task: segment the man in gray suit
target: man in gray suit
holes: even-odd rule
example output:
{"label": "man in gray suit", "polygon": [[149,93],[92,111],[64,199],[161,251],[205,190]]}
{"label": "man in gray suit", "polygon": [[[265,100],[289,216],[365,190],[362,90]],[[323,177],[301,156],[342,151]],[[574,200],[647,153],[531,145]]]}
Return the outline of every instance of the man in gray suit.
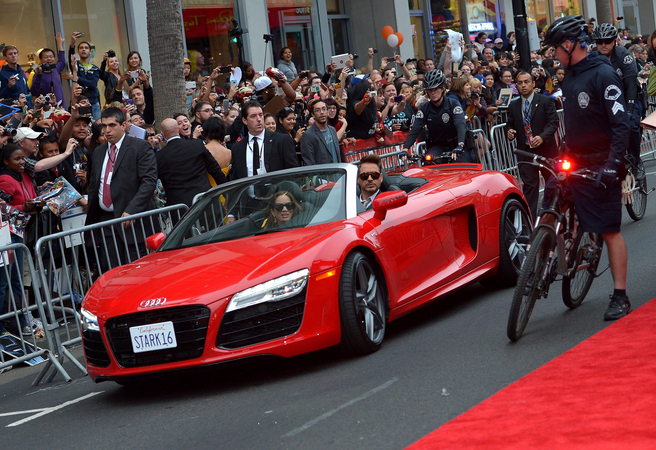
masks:
{"label": "man in gray suit", "polygon": [[316,121],[304,134],[300,142],[301,154],[305,166],[319,164],[342,163],[341,153],[335,128],[327,124],[327,108],[325,103],[319,99],[309,104],[310,112]]}

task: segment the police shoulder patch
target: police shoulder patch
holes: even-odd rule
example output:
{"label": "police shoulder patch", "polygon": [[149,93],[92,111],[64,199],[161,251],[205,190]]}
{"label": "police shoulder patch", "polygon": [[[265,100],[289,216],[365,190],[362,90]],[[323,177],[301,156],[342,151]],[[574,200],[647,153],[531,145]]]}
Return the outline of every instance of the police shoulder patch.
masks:
{"label": "police shoulder patch", "polygon": [[459,114],[463,114],[463,110],[461,106],[456,106],[453,111],[454,116],[455,115]]}
{"label": "police shoulder patch", "polygon": [[621,91],[619,87],[615,85],[609,85],[606,89],[604,95],[605,100],[613,101],[617,100],[620,96],[621,95]]}
{"label": "police shoulder patch", "polygon": [[422,119],[424,116],[423,111],[420,109],[416,114],[415,118],[418,119]]}
{"label": "police shoulder patch", "polygon": [[629,54],[625,56],[623,61],[625,65],[631,64],[634,60],[633,56]]}

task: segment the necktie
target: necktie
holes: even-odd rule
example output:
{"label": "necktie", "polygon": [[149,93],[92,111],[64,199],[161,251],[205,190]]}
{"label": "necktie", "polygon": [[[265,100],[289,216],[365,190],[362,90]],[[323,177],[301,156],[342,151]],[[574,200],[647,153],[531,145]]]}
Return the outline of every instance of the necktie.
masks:
{"label": "necktie", "polygon": [[112,144],[110,149],[110,153],[109,158],[107,162],[104,176],[103,187],[103,204],[108,208],[112,205],[112,201],[110,188],[110,184],[108,180],[113,171],[116,155],[116,145]]}
{"label": "necktie", "polygon": [[257,175],[258,174],[258,170],[260,167],[260,162],[259,151],[258,140],[255,136],[252,141],[253,145],[252,144],[253,156],[253,175]]}
{"label": "necktie", "polygon": [[[524,121],[524,125],[527,132],[530,126],[530,103],[528,99],[525,100]],[[526,144],[530,144],[529,138],[527,133],[526,140]]]}
{"label": "necktie", "polygon": [[528,99],[525,102],[524,121],[525,126],[530,126],[530,103]]}

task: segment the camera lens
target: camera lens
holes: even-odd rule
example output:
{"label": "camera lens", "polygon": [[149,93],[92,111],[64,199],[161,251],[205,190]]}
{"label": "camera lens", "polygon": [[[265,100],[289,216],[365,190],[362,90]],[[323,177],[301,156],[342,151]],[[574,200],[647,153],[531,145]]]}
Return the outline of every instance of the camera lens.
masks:
{"label": "camera lens", "polygon": [[47,103],[49,103],[51,100],[50,96],[48,95],[47,94],[44,98],[44,101]]}

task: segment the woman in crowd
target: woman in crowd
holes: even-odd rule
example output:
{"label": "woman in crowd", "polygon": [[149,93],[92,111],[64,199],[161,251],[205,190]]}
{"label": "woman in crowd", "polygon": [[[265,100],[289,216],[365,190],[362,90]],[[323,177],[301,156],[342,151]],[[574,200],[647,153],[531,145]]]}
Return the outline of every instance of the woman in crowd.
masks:
{"label": "woman in crowd", "polygon": [[124,92],[126,92],[129,97],[133,88],[141,86],[141,82],[138,78],[139,72],[141,69],[142,60],[140,54],[136,51],[132,51],[128,54],[127,61],[127,66],[126,71],[130,73],[130,77],[125,83],[124,88]]}
{"label": "woman in crowd", "polygon": [[297,127],[297,123],[295,110],[289,107],[287,107],[280,110],[277,114],[278,123],[277,126],[277,132],[288,134],[294,141],[297,152],[300,152],[300,141],[305,131],[305,127]]}
{"label": "woman in crowd", "polygon": [[268,113],[264,115],[264,128],[272,132],[276,132],[277,130],[276,118],[275,118],[272,114]]}
{"label": "woman in crowd", "polygon": [[[246,61],[243,61],[241,65],[242,75],[242,81],[251,83],[251,87],[255,77],[255,72],[253,67],[252,64]],[[247,86],[247,84],[244,85]]]}
{"label": "woman in crowd", "polygon": [[[107,104],[111,103],[114,91],[119,83],[121,76],[119,60],[117,56],[109,57],[108,56],[107,52],[105,52],[103,58],[100,68],[100,79],[104,82],[105,88],[104,93]],[[127,98],[127,95],[124,91],[124,98]]]}
{"label": "woman in crowd", "polygon": [[477,35],[474,42],[476,52],[479,54],[482,53],[482,52],[485,47],[485,43],[487,39],[487,36],[485,32],[481,31]]}
{"label": "woman in crowd", "polygon": [[337,133],[338,140],[342,141],[345,137],[348,124],[346,120],[338,115],[341,107],[343,110],[343,108],[337,101],[332,98],[328,98],[323,102],[326,104],[328,116],[328,120],[327,121],[329,125],[334,127]]}
{"label": "woman in crowd", "polygon": [[463,111],[465,111],[467,107],[467,101],[470,97],[471,93],[471,87],[467,79],[462,77],[452,79],[451,87],[450,91],[447,93],[446,98],[451,98],[459,102],[461,106]]}
{"label": "woman in crowd", "polygon": [[298,72],[295,65],[292,61],[292,50],[288,47],[283,47],[280,53],[280,59],[277,63],[277,68],[286,76],[288,81],[290,82],[298,77]]}
{"label": "woman in crowd", "polygon": [[[214,117],[210,117],[202,124],[202,136],[206,143],[206,147],[220,166],[226,176],[229,170],[232,154],[230,150],[225,147],[226,126],[220,118]],[[208,176],[210,183],[213,187],[217,185],[214,179],[208,174]]]}
{"label": "woman in crowd", "polygon": [[476,108],[474,114],[474,115],[479,116],[484,121],[488,113],[487,102],[482,94],[483,90],[483,86],[480,80],[476,78],[471,80],[470,85],[471,86],[470,97],[468,101],[468,107],[474,106]]}
{"label": "woman in crowd", "polygon": [[272,196],[268,204],[266,212],[266,217],[262,228],[269,229],[274,228],[288,222],[297,213],[303,212],[300,205],[291,192],[287,191],[283,192],[279,191]]}
{"label": "woman in crowd", "polygon": [[499,79],[495,89],[497,100],[501,89],[509,88],[513,90],[513,95],[518,95],[518,91],[516,86],[514,82],[513,83],[513,78],[511,69],[507,68],[502,68],[499,72]]}

